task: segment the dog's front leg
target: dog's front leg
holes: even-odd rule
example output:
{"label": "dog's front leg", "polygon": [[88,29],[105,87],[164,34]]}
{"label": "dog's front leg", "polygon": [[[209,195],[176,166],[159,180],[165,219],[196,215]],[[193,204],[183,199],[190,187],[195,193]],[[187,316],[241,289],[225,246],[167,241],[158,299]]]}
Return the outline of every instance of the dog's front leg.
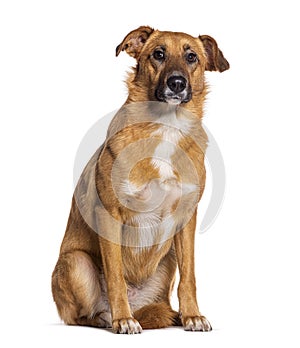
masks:
{"label": "dog's front leg", "polygon": [[[114,332],[117,333],[130,334],[141,333],[142,329],[139,323],[132,316],[128,301],[127,288],[123,273],[123,266],[121,250],[121,239],[122,225],[115,219],[111,217],[107,217],[107,214],[103,214],[97,214],[100,222],[100,227],[103,232],[102,236],[99,236],[100,248],[105,278],[107,285],[107,292],[112,314],[112,327]],[[103,237],[110,234],[113,238],[113,242],[107,238]]]}
{"label": "dog's front leg", "polygon": [[186,226],[174,236],[177,259],[180,276],[179,286],[178,287],[178,294],[181,318],[184,329],[190,331],[209,331],[212,329],[209,321],[199,312],[196,296],[196,285],[194,268],[194,245],[196,222],[196,210],[194,215]]}

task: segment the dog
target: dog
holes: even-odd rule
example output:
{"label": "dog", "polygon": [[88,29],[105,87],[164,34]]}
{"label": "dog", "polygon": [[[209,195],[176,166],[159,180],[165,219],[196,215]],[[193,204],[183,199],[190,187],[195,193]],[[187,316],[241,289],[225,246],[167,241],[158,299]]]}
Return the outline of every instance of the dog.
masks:
{"label": "dog", "polygon": [[[52,275],[52,294],[61,318],[67,325],[81,325],[112,328],[115,333],[132,334],[141,333],[143,329],[154,329],[178,325],[189,331],[208,331],[212,329],[210,323],[200,312],[197,303],[194,264],[194,241],[196,224],[197,206],[205,186],[205,170],[204,161],[207,138],[201,124],[206,93],[205,71],[224,71],[229,69],[229,64],[213,38],[206,35],[194,37],[184,33],[155,30],[147,26],[142,26],[130,32],[116,48],[116,57],[123,51],[136,59],[137,64],[127,76],[128,99],[112,120],[107,132],[107,138],[87,164],[74,191],[70,213],[58,260]],[[170,300],[178,267],[180,278],[178,288],[179,311],[172,310]]]}

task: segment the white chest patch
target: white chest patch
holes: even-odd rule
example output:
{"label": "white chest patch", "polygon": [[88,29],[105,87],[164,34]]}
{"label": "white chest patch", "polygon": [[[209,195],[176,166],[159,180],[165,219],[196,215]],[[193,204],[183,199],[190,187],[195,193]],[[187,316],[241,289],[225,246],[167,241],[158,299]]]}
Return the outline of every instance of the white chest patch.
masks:
{"label": "white chest patch", "polygon": [[159,120],[160,127],[151,134],[151,137],[158,137],[162,140],[156,147],[152,156],[151,163],[159,172],[159,178],[152,179],[139,188],[127,181],[123,188],[123,192],[130,196],[131,209],[136,212],[124,229],[124,236],[127,245],[137,245],[137,253],[141,248],[150,247],[157,244],[159,249],[164,242],[172,237],[177,227],[177,221],[172,215],[174,205],[182,195],[189,193],[194,187],[179,182],[174,172],[175,169],[172,163],[172,157],[177,150],[180,140],[190,131],[191,125],[191,121],[185,118],[177,118],[175,112],[167,115],[163,115]]}
{"label": "white chest patch", "polygon": [[162,139],[162,140],[155,150],[152,161],[152,165],[160,171],[161,183],[168,179],[174,178],[174,173],[172,167],[171,158],[174,154],[176,150],[177,146],[179,142],[183,137],[190,129],[190,124],[189,120],[185,119],[177,119],[175,112],[166,116],[162,116],[160,120],[162,124],[159,129],[152,133],[153,136],[159,135]]}

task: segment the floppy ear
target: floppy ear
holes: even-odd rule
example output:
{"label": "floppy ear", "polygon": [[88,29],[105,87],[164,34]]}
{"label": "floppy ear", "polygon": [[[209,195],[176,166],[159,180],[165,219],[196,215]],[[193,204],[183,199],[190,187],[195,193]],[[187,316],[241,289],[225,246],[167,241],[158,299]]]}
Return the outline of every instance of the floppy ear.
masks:
{"label": "floppy ear", "polygon": [[228,62],[223,55],[222,51],[218,48],[217,42],[211,37],[207,35],[201,35],[203,36],[199,36],[199,38],[202,42],[204,46],[206,52],[207,58],[206,69],[204,70],[213,71],[217,71],[222,72],[229,69],[230,66]]}
{"label": "floppy ear", "polygon": [[135,58],[137,58],[139,55],[145,43],[154,30],[148,26],[142,26],[137,29],[130,32],[124,39],[121,44],[117,46],[116,51],[116,56],[118,56],[120,52],[125,50],[129,55]]}

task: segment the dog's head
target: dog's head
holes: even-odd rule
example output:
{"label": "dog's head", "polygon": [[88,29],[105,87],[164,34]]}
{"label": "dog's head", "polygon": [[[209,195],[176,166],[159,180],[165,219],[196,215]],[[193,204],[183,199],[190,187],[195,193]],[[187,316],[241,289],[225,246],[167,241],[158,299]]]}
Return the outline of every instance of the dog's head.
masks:
{"label": "dog's head", "polygon": [[131,87],[130,94],[138,95],[140,100],[160,101],[175,104],[187,103],[195,96],[201,94],[205,86],[204,79],[204,70],[223,72],[229,68],[229,64],[223,55],[216,42],[212,37],[205,35],[200,36],[196,38],[184,33],[166,32],[155,30],[147,26],[143,26],[130,32],[116,49],[117,57],[121,51],[125,51],[137,60],[137,64],[134,75],[130,81],[129,89]]}

